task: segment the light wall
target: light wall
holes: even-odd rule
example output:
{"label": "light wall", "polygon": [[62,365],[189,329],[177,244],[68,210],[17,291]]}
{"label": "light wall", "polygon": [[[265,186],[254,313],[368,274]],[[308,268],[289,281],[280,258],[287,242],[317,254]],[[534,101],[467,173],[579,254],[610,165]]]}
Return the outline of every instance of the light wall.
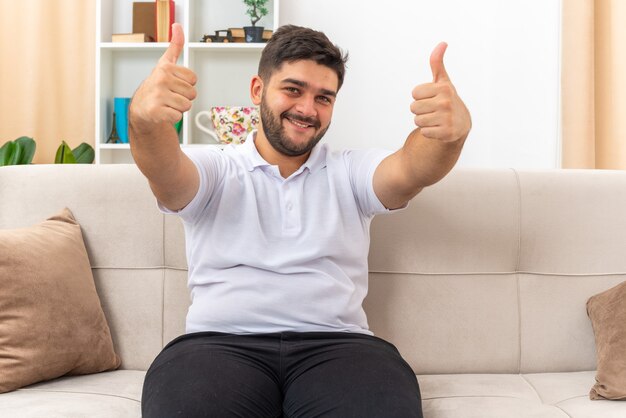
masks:
{"label": "light wall", "polygon": [[[280,21],[312,27],[326,32],[332,40],[350,52],[347,77],[338,100],[332,125],[325,139],[337,148],[379,147],[397,150],[413,127],[409,109],[412,87],[432,80],[428,61],[431,49],[442,39],[450,44],[445,59],[448,72],[472,114],[473,130],[460,161],[460,166],[550,168],[559,165],[559,122],[560,0],[386,0],[281,0]],[[0,39],[0,84],[3,90],[0,96],[0,143],[21,135],[35,136],[40,145],[34,162],[50,162],[57,146],[63,138],[74,146],[85,140],[93,144],[94,118],[94,0],[56,0],[51,12],[41,13],[40,5],[53,3],[39,0],[4,1],[0,19],[3,35]],[[46,69],[59,64],[65,67],[61,77],[55,80],[47,79]],[[56,117],[55,109],[69,106],[77,109],[64,119]]]}
{"label": "light wall", "polygon": [[551,168],[559,166],[560,28],[560,0],[388,0],[384,2],[369,0],[281,0],[281,22],[309,26],[326,32],[333,41],[350,53],[346,81],[340,93],[327,141],[339,147],[379,147],[393,149],[400,147],[413,126],[409,108],[412,87],[432,80],[428,59],[432,48],[441,40],[449,43],[445,61],[449,75],[473,115],[473,128],[459,165],[477,167]]}

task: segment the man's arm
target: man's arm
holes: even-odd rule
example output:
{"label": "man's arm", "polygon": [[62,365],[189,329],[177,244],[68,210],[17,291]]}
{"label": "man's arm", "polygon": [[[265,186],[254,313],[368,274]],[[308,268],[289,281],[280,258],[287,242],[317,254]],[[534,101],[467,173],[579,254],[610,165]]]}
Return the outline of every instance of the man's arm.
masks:
{"label": "man's arm", "polygon": [[147,178],[154,194],[161,204],[171,210],[179,210],[186,206],[197,193],[199,186],[199,175],[194,164],[181,150],[174,124],[182,118],[182,114],[191,108],[191,102],[196,96],[195,84],[197,79],[195,74],[189,69],[175,64],[184,46],[184,35],[180,24],[173,24],[172,29],[172,39],[170,45],[146,80],[141,85],[135,93],[131,102],[129,116],[129,128],[131,152],[138,167]]}
{"label": "man's arm", "polygon": [[451,82],[443,64],[443,58],[447,45],[441,42],[433,51],[430,58],[430,63],[434,82],[416,86],[412,93],[414,99],[411,108],[417,128],[411,132],[402,148],[381,162],[374,173],[374,191],[383,204],[390,209],[402,207],[425,187],[433,184],[442,179],[452,168],[458,159],[464,143],[471,127],[471,119],[468,111]]}

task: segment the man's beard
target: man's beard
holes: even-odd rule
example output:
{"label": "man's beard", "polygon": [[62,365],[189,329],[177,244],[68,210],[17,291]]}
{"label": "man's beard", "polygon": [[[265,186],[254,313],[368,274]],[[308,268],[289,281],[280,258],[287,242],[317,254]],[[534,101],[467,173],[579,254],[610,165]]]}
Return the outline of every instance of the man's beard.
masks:
{"label": "man's beard", "polygon": [[318,119],[304,117],[290,113],[284,111],[278,118],[274,114],[263,97],[260,107],[260,112],[263,130],[267,139],[274,149],[283,155],[292,156],[301,156],[311,151],[314,147],[322,138],[326,132],[329,126],[320,131],[318,135],[312,137],[309,141],[302,144],[296,144],[286,135],[284,127],[282,125],[282,119],[287,117],[293,120],[311,125],[316,130],[320,128],[320,123]]}

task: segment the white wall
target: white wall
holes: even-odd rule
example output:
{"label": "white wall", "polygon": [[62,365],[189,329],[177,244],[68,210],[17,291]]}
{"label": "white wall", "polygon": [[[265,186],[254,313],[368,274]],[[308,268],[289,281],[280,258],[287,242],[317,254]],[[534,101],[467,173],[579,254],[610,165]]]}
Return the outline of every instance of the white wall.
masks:
{"label": "white wall", "polygon": [[459,93],[472,113],[473,128],[458,166],[478,167],[552,168],[559,166],[560,28],[560,0],[385,0],[281,0],[280,22],[307,26],[323,31],[337,44],[350,54],[345,84],[339,95],[332,124],[325,139],[336,148],[380,147],[390,149],[398,149],[414,126],[409,108],[412,87],[432,80],[429,64],[430,51],[441,40],[449,43],[445,58],[446,68]]}

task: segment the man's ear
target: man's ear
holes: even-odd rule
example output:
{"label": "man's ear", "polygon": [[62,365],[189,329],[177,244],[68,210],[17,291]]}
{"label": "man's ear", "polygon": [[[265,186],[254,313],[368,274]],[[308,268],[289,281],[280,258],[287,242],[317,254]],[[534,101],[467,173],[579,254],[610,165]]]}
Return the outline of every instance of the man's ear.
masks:
{"label": "man's ear", "polygon": [[254,105],[260,105],[262,100],[263,86],[263,80],[257,74],[251,79],[250,92],[251,99]]}

